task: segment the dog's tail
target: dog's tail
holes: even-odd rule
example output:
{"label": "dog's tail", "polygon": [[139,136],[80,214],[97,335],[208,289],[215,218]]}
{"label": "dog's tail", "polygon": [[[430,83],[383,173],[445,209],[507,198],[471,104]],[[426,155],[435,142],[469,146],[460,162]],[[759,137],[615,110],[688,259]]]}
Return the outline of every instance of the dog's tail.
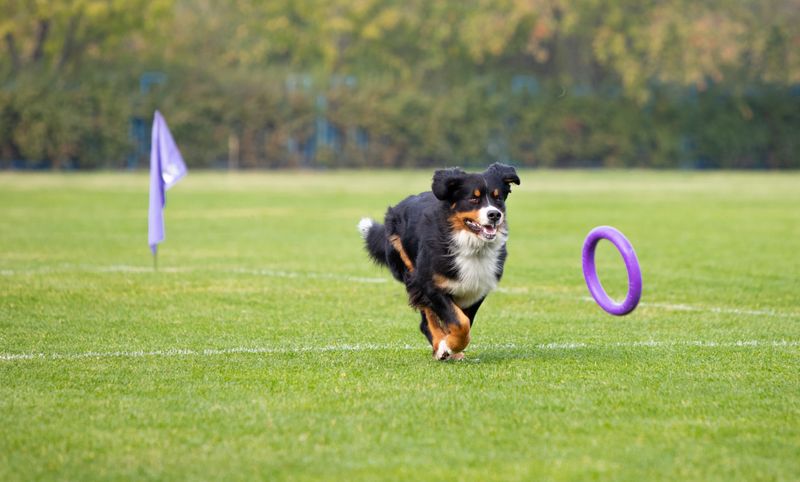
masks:
{"label": "dog's tail", "polygon": [[362,218],[358,224],[358,229],[365,242],[365,246],[370,258],[378,264],[387,265],[386,241],[385,226],[369,218]]}

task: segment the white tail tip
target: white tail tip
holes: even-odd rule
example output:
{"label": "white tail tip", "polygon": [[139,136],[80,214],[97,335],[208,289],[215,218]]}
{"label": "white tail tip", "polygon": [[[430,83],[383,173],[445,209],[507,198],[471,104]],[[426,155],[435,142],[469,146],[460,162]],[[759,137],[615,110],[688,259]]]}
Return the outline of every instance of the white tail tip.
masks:
{"label": "white tail tip", "polygon": [[374,224],[373,220],[369,218],[362,218],[358,224],[358,229],[361,234],[362,238],[366,240],[370,229],[371,229]]}

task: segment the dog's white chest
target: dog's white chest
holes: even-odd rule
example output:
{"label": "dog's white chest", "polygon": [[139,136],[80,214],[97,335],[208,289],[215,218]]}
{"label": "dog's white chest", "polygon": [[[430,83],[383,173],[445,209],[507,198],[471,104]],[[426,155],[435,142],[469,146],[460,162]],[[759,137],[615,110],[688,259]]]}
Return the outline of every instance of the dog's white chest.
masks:
{"label": "dog's white chest", "polygon": [[497,287],[498,259],[505,239],[498,239],[492,243],[484,243],[468,233],[464,232],[457,234],[454,238],[453,263],[459,273],[455,279],[448,279],[444,287],[452,296],[457,305],[462,308],[470,307]]}

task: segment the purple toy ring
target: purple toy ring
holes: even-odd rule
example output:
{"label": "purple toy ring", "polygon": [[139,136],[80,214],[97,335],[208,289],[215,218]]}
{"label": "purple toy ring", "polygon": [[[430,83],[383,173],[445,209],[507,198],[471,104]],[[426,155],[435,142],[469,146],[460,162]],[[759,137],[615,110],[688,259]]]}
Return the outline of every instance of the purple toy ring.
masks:
{"label": "purple toy ring", "polygon": [[[611,314],[619,316],[625,315],[634,310],[640,301],[642,290],[642,277],[640,267],[635,253],[631,244],[619,230],[609,226],[600,226],[593,229],[588,235],[583,245],[582,256],[582,261],[584,276],[591,295],[604,310]],[[597,244],[602,239],[606,239],[614,244],[621,254],[626,266],[628,275],[628,292],[625,299],[622,303],[616,303],[607,295],[598,278],[595,263],[595,251]]]}

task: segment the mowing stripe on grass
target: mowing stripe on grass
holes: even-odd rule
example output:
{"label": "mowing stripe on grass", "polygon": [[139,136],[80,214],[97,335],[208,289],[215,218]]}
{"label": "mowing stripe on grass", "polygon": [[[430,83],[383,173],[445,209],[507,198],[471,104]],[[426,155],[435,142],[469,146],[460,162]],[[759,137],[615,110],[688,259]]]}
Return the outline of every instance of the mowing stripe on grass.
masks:
{"label": "mowing stripe on grass", "polygon": [[[316,347],[308,346],[286,347],[237,347],[221,349],[181,349],[177,348],[158,350],[106,351],[108,352],[94,351],[75,353],[0,353],[0,361],[51,360],[75,360],[91,358],[133,358],[199,356],[220,356],[236,354],[276,354],[379,351],[422,351],[424,346],[380,344],[342,344]],[[500,344],[473,345],[472,350],[514,349],[523,350],[567,350],[623,348],[654,348],[687,347],[714,348],[765,348],[796,347],[800,346],[800,340],[762,340],[710,341],[699,340],[675,341],[645,340],[641,341],[606,343],[560,342],[532,345]]]}
{"label": "mowing stripe on grass", "polygon": [[[219,272],[242,274],[279,278],[316,279],[372,284],[389,282],[390,278],[367,277],[333,273],[306,272],[268,269],[250,269],[238,268],[232,269],[167,267],[158,269],[160,273]],[[12,270],[8,269],[0,270],[0,275],[10,276],[28,274],[40,274],[76,271],[81,272],[114,273],[114,272],[147,274],[154,273],[153,267],[143,266],[120,265],[98,266],[64,264],[57,267],[48,267],[20,270]],[[672,311],[701,312],[753,316],[787,318],[800,318],[800,313],[790,313],[767,310],[743,309],[727,307],[708,307],[658,302],[641,302],[640,306]],[[497,287],[496,292],[512,295],[528,295],[539,294],[546,290],[541,288],[533,289],[523,286],[514,286],[510,287]],[[595,303],[592,297],[580,297],[582,301]],[[564,298],[573,297],[562,293],[557,294]]]}

